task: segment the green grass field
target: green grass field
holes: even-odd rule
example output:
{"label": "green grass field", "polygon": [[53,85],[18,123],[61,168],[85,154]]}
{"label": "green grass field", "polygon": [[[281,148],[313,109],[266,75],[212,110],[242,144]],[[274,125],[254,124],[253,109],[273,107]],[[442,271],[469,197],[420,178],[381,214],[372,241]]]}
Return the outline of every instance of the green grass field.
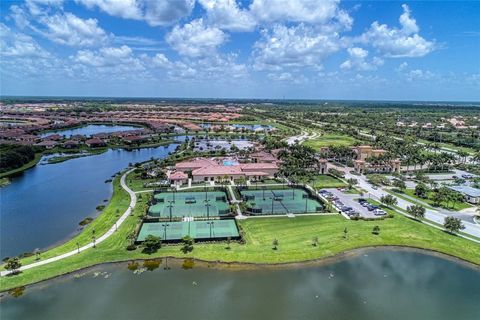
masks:
{"label": "green grass field", "polygon": [[342,146],[352,146],[358,141],[354,138],[346,135],[332,134],[328,133],[314,139],[305,141],[303,145],[309,146],[317,150],[321,148],[335,145]]}
{"label": "green grass field", "polygon": [[306,181],[301,181],[302,183],[306,183],[317,189],[330,188],[338,188],[347,187],[348,185],[344,182],[337,178],[330,175],[318,175],[313,177],[315,178],[311,181],[305,180]]}
{"label": "green grass field", "polygon": [[[91,249],[63,260],[25,271],[18,275],[2,278],[0,285],[1,291],[35,282],[104,262],[115,261],[124,261],[168,256],[175,257],[192,257],[205,260],[232,262],[267,263],[278,263],[297,262],[328,257],[350,250],[363,247],[387,245],[406,246],[433,250],[461,258],[480,265],[480,245],[409,219],[397,213],[394,218],[377,221],[349,221],[338,215],[328,216],[313,216],[292,218],[259,218],[243,220],[239,224],[245,235],[245,244],[233,243],[228,251],[224,243],[204,244],[195,244],[194,251],[186,255],[180,252],[180,245],[163,246],[157,253],[150,255],[142,253],[140,248],[134,251],[128,251],[124,248],[128,245],[127,235],[135,229],[146,206],[146,199],[142,198],[137,205],[134,215],[130,216],[114,235],[98,245],[96,249]],[[272,250],[272,239],[278,239],[279,243],[278,250]],[[373,235],[372,230],[377,224],[380,228],[380,235]],[[319,246],[312,246],[312,237],[319,237]],[[348,239],[342,237],[345,226],[348,230]],[[116,196],[122,194],[116,189]],[[66,251],[53,249],[59,253]],[[117,197],[116,206],[120,205]],[[111,212],[112,208],[106,208]]]}
{"label": "green grass field", "polygon": [[[453,203],[441,202],[440,206],[446,209],[458,211],[463,209],[470,208],[473,206],[465,202],[458,202],[454,204]],[[404,189],[404,194],[424,202],[428,204],[433,207],[437,206],[431,198],[432,194],[430,191],[429,195],[429,198],[427,199],[420,198],[414,194],[415,190],[413,189],[406,189],[405,191]]]}

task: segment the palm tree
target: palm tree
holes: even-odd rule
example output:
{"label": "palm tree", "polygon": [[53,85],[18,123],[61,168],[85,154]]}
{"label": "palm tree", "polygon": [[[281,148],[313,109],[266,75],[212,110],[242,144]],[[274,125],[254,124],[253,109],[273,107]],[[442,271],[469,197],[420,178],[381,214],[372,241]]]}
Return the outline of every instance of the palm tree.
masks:
{"label": "palm tree", "polygon": [[275,238],[272,242],[273,250],[277,250],[278,249],[279,241],[276,239]]}
{"label": "palm tree", "polygon": [[411,215],[416,219],[419,220],[423,218],[424,218],[426,210],[423,206],[419,205],[412,205],[407,207],[407,212]]}

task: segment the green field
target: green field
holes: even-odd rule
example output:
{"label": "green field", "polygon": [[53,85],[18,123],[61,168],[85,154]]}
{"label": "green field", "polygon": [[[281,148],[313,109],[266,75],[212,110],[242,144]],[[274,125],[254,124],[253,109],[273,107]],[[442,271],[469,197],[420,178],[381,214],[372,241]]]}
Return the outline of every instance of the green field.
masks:
{"label": "green field", "polygon": [[333,188],[341,188],[346,187],[349,185],[337,178],[330,175],[318,175],[313,177],[313,180],[308,180],[304,179],[299,182],[310,184],[308,185],[310,185],[316,189]]}
{"label": "green field", "polygon": [[[142,253],[140,249],[128,252],[125,248],[128,244],[127,235],[136,227],[139,218],[146,209],[146,198],[142,198],[135,208],[135,214],[128,217],[116,233],[105,241],[97,245],[97,249],[91,249],[63,260],[25,271],[18,275],[2,278],[0,291],[49,278],[86,267],[105,262],[170,256],[175,257],[191,257],[213,261],[264,263],[280,263],[304,261],[332,256],[356,248],[386,245],[407,246],[434,250],[458,257],[480,265],[480,245],[412,220],[398,214],[394,218],[377,221],[349,221],[338,215],[328,216],[308,216],[293,218],[259,218],[243,220],[238,223],[245,235],[245,244],[233,243],[228,251],[224,243],[196,244],[193,252],[185,255],[180,250],[180,245],[163,246],[157,253],[150,255]],[[127,197],[121,199],[116,198],[115,206],[128,206]],[[279,243],[278,250],[272,250],[272,239],[278,239]],[[377,225],[380,227],[380,235],[372,235],[372,228]],[[319,237],[319,246],[312,246],[312,237]],[[343,231],[346,226],[349,236],[345,240]],[[115,189],[115,197],[122,194],[121,190]],[[21,260],[25,263],[32,262],[32,258]],[[90,234],[88,230],[82,238],[89,238]],[[66,250],[53,249],[57,254]],[[106,210],[111,213],[114,209],[109,206]]]}
{"label": "green field", "polygon": [[303,144],[310,147],[315,148],[313,149],[318,150],[323,147],[327,147],[336,145],[337,146],[352,146],[358,141],[354,138],[346,135],[332,134],[327,133],[320,136],[314,139],[310,140],[306,140]]}
{"label": "green field", "polygon": [[[453,203],[441,202],[440,206],[446,209],[458,211],[463,209],[470,208],[473,206],[465,202],[458,202],[454,204]],[[436,204],[434,202],[431,198],[431,197],[433,193],[431,192],[428,194],[429,198],[427,199],[419,198],[419,197],[415,195],[415,190],[413,189],[406,189],[403,193],[418,200],[426,203],[433,207],[436,207]]]}

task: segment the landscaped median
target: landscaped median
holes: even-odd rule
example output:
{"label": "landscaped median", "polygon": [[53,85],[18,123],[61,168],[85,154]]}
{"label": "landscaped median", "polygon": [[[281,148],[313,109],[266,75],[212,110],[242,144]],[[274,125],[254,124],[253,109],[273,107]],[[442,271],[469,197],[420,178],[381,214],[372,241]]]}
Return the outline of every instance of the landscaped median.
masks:
{"label": "landscaped median", "polygon": [[[233,243],[228,250],[225,243],[209,243],[195,244],[193,252],[186,254],[181,253],[179,245],[165,245],[157,252],[151,255],[142,253],[141,247],[132,252],[125,249],[129,242],[127,235],[133,231],[146,207],[146,196],[137,203],[133,216],[129,216],[114,234],[95,248],[89,249],[71,257],[27,270],[15,276],[2,277],[0,287],[2,291],[15,287],[33,283],[101,263],[160,257],[191,257],[211,261],[269,264],[298,262],[329,257],[353,249],[374,246],[405,246],[438,251],[480,265],[480,245],[457,236],[453,236],[398,214],[393,218],[377,221],[349,221],[338,215],[332,216],[308,216],[292,218],[259,218],[237,221],[244,234],[245,244]],[[279,242],[277,250],[272,250],[272,243],[275,238]],[[372,233],[374,226],[379,226],[380,230],[378,236]],[[121,195],[120,190],[115,189],[114,197]],[[318,245],[314,246],[312,240],[318,237]],[[127,204],[130,197],[123,195]],[[89,238],[89,232],[85,239]]]}

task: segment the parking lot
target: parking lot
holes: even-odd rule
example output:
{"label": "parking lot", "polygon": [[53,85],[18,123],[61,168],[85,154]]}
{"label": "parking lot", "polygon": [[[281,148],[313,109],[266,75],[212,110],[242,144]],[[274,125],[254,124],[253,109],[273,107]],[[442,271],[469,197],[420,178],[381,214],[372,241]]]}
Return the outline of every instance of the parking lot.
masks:
{"label": "parking lot", "polygon": [[370,206],[370,209],[364,206],[357,200],[361,198],[359,194],[349,194],[337,189],[330,188],[321,190],[321,195],[328,199],[332,200],[333,204],[340,210],[345,214],[351,217],[355,217],[356,216],[366,218],[377,218],[381,217],[386,214],[374,206]]}

